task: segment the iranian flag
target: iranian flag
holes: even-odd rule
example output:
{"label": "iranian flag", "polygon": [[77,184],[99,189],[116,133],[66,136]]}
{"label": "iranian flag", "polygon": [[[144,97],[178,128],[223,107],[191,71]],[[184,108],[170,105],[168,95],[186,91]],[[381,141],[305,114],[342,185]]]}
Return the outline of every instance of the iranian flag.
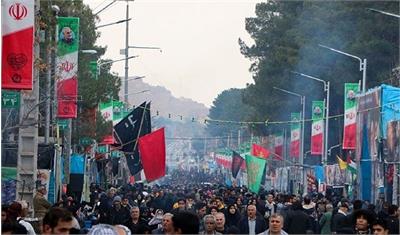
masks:
{"label": "iranian flag", "polygon": [[33,57],[34,35],[34,0],[26,0],[22,1],[14,0],[1,0],[2,38],[2,71],[1,73],[2,89],[32,90],[33,84]]}
{"label": "iranian flag", "polygon": [[112,121],[114,126],[115,125],[119,122],[133,110],[128,111],[124,109],[124,103],[121,101],[109,101],[111,102],[101,103],[99,105],[99,109],[102,116],[106,121]]}
{"label": "iranian flag", "polygon": [[283,158],[283,134],[284,133],[280,132],[276,134],[274,138],[274,150],[275,154],[281,156],[279,157]]}
{"label": "iranian flag", "polygon": [[345,93],[344,101],[345,99],[344,106],[345,111],[344,116],[344,124],[343,145],[343,149],[355,149],[356,147],[356,118],[357,114],[356,105],[356,95],[359,91],[359,84],[357,83],[345,83]]}
{"label": "iranian flag", "polygon": [[113,119],[113,101],[105,103],[100,103],[99,105],[99,109],[102,116],[105,121],[112,121]]}
{"label": "iranian flag", "polygon": [[57,50],[56,65],[57,93],[58,108],[57,115],[60,118],[77,118],[77,111],[78,79],[77,77],[78,73],[78,61],[79,39],[80,38],[79,31],[79,18],[73,17],[58,17],[57,34]]}
{"label": "iranian flag", "polygon": [[323,151],[324,127],[324,101],[313,101],[312,104],[312,126],[311,147],[311,154],[314,155],[322,155]]}
{"label": "iranian flag", "polygon": [[300,113],[291,113],[291,133],[290,152],[290,156],[298,158],[300,154]]}

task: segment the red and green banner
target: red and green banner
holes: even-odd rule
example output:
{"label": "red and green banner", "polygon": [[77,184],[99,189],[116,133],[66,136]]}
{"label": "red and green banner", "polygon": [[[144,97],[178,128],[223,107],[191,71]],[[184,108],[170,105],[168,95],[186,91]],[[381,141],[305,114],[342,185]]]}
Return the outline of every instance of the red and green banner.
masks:
{"label": "red and green banner", "polygon": [[291,133],[290,152],[290,156],[293,157],[298,158],[300,155],[300,113],[291,113]]}
{"label": "red and green banner", "polygon": [[283,139],[283,135],[282,131],[278,133],[277,133],[274,138],[274,150],[275,154],[281,156],[279,157],[283,158],[283,144],[284,140]]}
{"label": "red and green banner", "polygon": [[258,193],[261,184],[262,178],[266,176],[264,174],[263,176],[265,165],[266,167],[266,159],[249,155],[246,154],[246,160],[247,172],[248,186],[249,190],[255,193]]}
{"label": "red and green banner", "polygon": [[57,118],[77,118],[77,109],[78,81],[77,77],[78,73],[78,61],[79,39],[79,18],[73,17],[58,17],[57,34],[57,47],[56,68],[57,90],[57,97],[58,105]]}
{"label": "red and green banner", "polygon": [[343,149],[355,149],[356,147],[356,119],[357,115],[356,104],[356,95],[359,91],[359,84],[357,83],[345,83],[344,104],[344,111],[345,109],[344,118],[344,124],[343,145]]}
{"label": "red and green banner", "polygon": [[2,89],[32,90],[33,84],[33,58],[34,36],[34,18],[35,14],[34,9],[34,0],[26,0],[22,1],[14,0],[2,0],[2,18],[2,71],[1,73]]}
{"label": "red and green banner", "polygon": [[324,101],[313,101],[312,104],[312,123],[311,144],[311,154],[314,155],[322,155],[323,151],[324,135]]}

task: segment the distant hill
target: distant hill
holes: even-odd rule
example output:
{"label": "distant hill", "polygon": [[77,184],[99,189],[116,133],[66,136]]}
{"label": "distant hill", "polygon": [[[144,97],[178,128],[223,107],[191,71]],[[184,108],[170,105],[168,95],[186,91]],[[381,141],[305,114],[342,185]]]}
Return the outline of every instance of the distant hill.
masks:
{"label": "distant hill", "polygon": [[[163,117],[168,117],[169,114],[171,114],[171,119],[179,119],[181,114],[185,120],[193,117],[197,119],[203,119],[208,116],[209,112],[208,108],[203,104],[192,100],[187,98],[178,98],[173,96],[171,92],[164,87],[160,86],[153,86],[144,82],[140,80],[134,80],[128,81],[129,85],[128,94],[132,94],[128,96],[128,100],[131,105],[138,105],[145,101],[151,101],[152,105],[151,106],[152,116],[156,115],[156,111],[159,111],[159,115]],[[123,83],[123,78],[122,81],[122,85],[120,93],[121,100],[123,100],[123,90],[124,92]],[[141,92],[147,90],[147,92]]]}

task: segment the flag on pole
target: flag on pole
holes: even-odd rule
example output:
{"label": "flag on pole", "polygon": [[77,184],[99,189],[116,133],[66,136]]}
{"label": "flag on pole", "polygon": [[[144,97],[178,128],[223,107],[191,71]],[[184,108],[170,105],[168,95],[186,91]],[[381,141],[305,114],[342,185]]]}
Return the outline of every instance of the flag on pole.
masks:
{"label": "flag on pole", "polygon": [[290,156],[298,158],[300,155],[300,113],[291,113],[291,133],[290,152]]}
{"label": "flag on pole", "polygon": [[114,127],[114,137],[118,142],[115,146],[119,147],[119,150],[124,152],[126,156],[129,169],[132,175],[137,174],[142,168],[140,161],[140,157],[137,145],[137,141],[139,137],[151,132],[150,105],[150,103],[143,102],[140,106],[136,108],[128,115],[117,124]]}
{"label": "flag on pole", "polygon": [[164,128],[160,128],[160,129],[143,136],[139,138],[139,151],[141,160],[143,167],[144,173],[147,181],[153,181],[164,176],[165,176],[166,160],[165,136],[164,132]]}
{"label": "flag on pole", "polygon": [[232,151],[232,164],[231,169],[233,178],[236,178],[241,167],[244,161],[244,160],[240,155],[240,154],[235,151]]}
{"label": "flag on pole", "polygon": [[263,175],[264,169],[266,165],[266,159],[261,158],[249,155],[246,154],[247,177],[248,179],[248,186],[251,191],[255,193],[258,193],[259,191],[262,179],[266,175]]}
{"label": "flag on pole", "polygon": [[337,156],[338,164],[340,169],[343,170],[347,169],[347,162],[341,159],[342,158],[337,155],[336,158]]}
{"label": "flag on pole", "polygon": [[353,174],[357,174],[357,165],[348,155],[347,160],[347,169]]}
{"label": "flag on pole", "polygon": [[57,114],[58,118],[77,118],[77,109],[78,81],[77,77],[78,71],[78,61],[79,39],[80,38],[79,31],[79,18],[73,17],[57,17],[59,31],[57,32],[58,36],[57,47],[56,68],[57,98],[58,105]]}
{"label": "flag on pole", "polygon": [[345,109],[344,118],[344,122],[343,145],[343,149],[355,149],[356,147],[356,118],[357,114],[356,105],[356,95],[359,91],[359,84],[357,83],[345,83],[344,104],[344,111]]}
{"label": "flag on pole", "polygon": [[2,12],[2,70],[1,75],[2,79],[2,89],[32,90],[33,84],[33,63],[34,31],[34,20],[35,16],[34,5],[34,0],[26,0],[22,1],[14,0],[2,0],[1,6]]}
{"label": "flag on pole", "polygon": [[[276,155],[274,156],[278,155],[282,157],[280,158],[283,158],[283,144],[284,140],[283,139],[283,135],[282,131],[277,134],[276,135],[274,139],[274,151]],[[277,158],[276,156],[275,158]]]}
{"label": "flag on pole", "polygon": [[311,147],[311,154],[314,155],[322,155],[323,151],[324,129],[324,101],[313,101],[312,104],[312,126]]}
{"label": "flag on pole", "polygon": [[266,159],[268,158],[270,153],[269,152],[269,151],[261,146],[256,144],[252,144],[251,155],[259,157]]}

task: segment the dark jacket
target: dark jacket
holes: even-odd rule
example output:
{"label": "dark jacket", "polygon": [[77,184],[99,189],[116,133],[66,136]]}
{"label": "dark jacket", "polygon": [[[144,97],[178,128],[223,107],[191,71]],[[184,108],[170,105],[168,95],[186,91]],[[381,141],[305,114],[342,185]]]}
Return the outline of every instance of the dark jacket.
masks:
{"label": "dark jacket", "polygon": [[387,220],[389,229],[389,234],[399,234],[399,218],[395,216],[391,215],[389,215]]}
{"label": "dark jacket", "polygon": [[112,207],[109,213],[109,219],[108,223],[109,223],[113,225],[120,224],[125,224],[130,218],[130,214],[129,210],[125,207],[122,207],[118,210],[117,211],[115,207]]}
{"label": "dark jacket", "polygon": [[[263,217],[259,216],[257,216],[256,219],[255,230],[255,234],[258,234],[263,232],[267,229],[267,225],[266,222]],[[242,218],[239,223],[238,226],[241,234],[249,234],[249,229],[248,218],[247,216],[243,218]]]}
{"label": "dark jacket", "polygon": [[305,234],[312,230],[312,226],[311,225],[309,216],[304,212],[300,209],[301,210],[296,210],[288,211],[286,218],[284,222],[284,231],[285,231],[289,234]]}
{"label": "dark jacket", "polygon": [[349,217],[338,212],[333,215],[331,225],[332,226],[331,228],[332,232],[336,232],[338,234],[351,234],[353,233],[352,226],[352,222]]}

